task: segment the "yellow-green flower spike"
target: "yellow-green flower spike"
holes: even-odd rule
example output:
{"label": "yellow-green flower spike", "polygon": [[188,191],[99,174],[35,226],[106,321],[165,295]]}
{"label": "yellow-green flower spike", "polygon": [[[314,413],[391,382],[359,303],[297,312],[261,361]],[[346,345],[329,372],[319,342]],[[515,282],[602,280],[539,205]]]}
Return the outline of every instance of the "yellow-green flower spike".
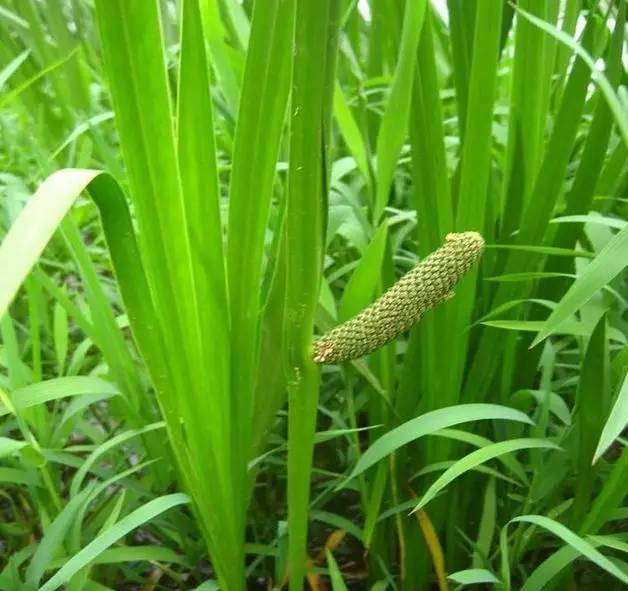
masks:
{"label": "yellow-green flower spike", "polygon": [[355,359],[368,354],[388,343],[413,326],[425,312],[453,296],[453,287],[480,257],[484,247],[484,240],[478,232],[448,233],[444,244],[421,262],[405,275],[377,300],[353,318],[332,329],[328,334],[315,341],[313,349],[313,360],[318,363],[335,363]]}

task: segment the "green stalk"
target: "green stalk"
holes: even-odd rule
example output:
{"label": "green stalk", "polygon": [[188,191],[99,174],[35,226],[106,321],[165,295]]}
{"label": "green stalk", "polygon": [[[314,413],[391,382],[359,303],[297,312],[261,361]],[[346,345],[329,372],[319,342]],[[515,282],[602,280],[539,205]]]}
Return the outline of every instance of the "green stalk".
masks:
{"label": "green stalk", "polygon": [[327,137],[331,113],[331,96],[335,63],[335,45],[340,7],[332,0],[324,0],[314,3],[307,0],[298,0],[296,9],[294,58],[290,115],[290,160],[286,225],[287,282],[286,299],[286,374],[288,378],[289,409],[288,458],[288,518],[290,591],[301,591],[303,587],[307,542],[310,480],[319,383],[319,370],[311,358],[311,343],[320,282],[326,201],[327,169]]}

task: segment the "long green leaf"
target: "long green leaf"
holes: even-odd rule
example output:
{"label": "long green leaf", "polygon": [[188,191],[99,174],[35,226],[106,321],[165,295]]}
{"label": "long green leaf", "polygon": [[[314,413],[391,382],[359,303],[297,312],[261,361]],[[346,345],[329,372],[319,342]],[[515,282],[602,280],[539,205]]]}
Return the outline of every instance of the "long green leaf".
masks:
{"label": "long green leaf", "polygon": [[485,569],[476,568],[456,572],[449,575],[447,578],[462,585],[468,585],[485,583],[486,584],[494,584],[499,583],[499,579],[491,572]]}
{"label": "long green leaf", "polygon": [[615,278],[628,264],[628,228],[618,232],[590,263],[576,280],[544,323],[532,344],[533,347],[555,332],[599,290]]}
{"label": "long green leaf", "polygon": [[450,407],[442,408],[425,414],[409,421],[385,434],[374,442],[363,454],[347,479],[347,481],[355,477],[402,446],[421,437],[448,427],[463,423],[487,419],[499,419],[516,421],[531,424],[531,420],[524,414],[519,411],[506,407],[490,404],[466,404]]}
{"label": "long green leaf", "polygon": [[[467,117],[461,159],[460,184],[458,190],[458,206],[455,215],[455,228],[461,231],[473,230],[484,233],[488,196],[491,160],[493,107],[495,99],[500,41],[503,3],[489,3],[479,1],[477,5],[472,59],[469,82],[468,111],[473,113],[473,117]],[[475,298],[475,290],[478,271],[474,267],[457,288],[457,296],[453,304],[453,322],[448,329],[454,334],[459,335],[469,326]],[[462,377],[460,373],[468,344],[466,339],[459,338],[453,353],[454,370],[448,387],[457,391]]]}
{"label": "long green leaf", "polygon": [[596,64],[596,60],[579,44],[569,35],[553,26],[549,23],[538,18],[526,11],[518,8],[518,13],[535,25],[554,37],[560,42],[568,47],[581,58],[590,70],[592,75],[592,79],[599,87],[612,112],[625,144],[628,145],[628,106],[623,103],[621,99],[615,91],[603,71],[598,68]]}
{"label": "long green leaf", "polygon": [[419,502],[414,509],[414,512],[422,508],[428,503],[443,489],[454,480],[470,470],[485,462],[504,454],[512,453],[524,449],[536,449],[540,448],[557,449],[561,448],[550,441],[542,439],[527,439],[515,439],[492,444],[475,451],[462,458],[444,472],[429,488],[421,498]]}
{"label": "long green leaf", "polygon": [[604,425],[598,444],[593,457],[593,464],[597,461],[621,434],[628,424],[628,375],[627,375],[620,388],[616,399],[610,414]]}
{"label": "long green leaf", "polygon": [[370,304],[375,294],[379,281],[388,232],[387,225],[385,221],[377,229],[372,241],[365,251],[359,263],[345,287],[338,311],[339,321],[344,321],[355,315]]}
{"label": "long green leaf", "polygon": [[[15,411],[20,411],[27,408],[62,398],[81,396],[87,394],[118,395],[119,391],[114,385],[97,377],[76,376],[52,379],[40,382],[17,389],[11,392],[10,399]],[[0,402],[0,417],[12,411]]]}
{"label": "long green leaf", "polygon": [[68,532],[82,504],[90,493],[90,486],[83,491],[72,498],[67,504],[58,514],[45,533],[26,571],[26,582],[35,585],[39,584],[45,572],[62,546],[66,538]]}
{"label": "long green leaf", "polygon": [[78,196],[100,172],[93,170],[69,170],[56,172],[44,181],[20,213],[0,247],[0,266],[3,270],[0,280],[0,316],[4,314],[31,269],[38,259],[62,220]]}
{"label": "long green leaf", "polygon": [[[563,525],[548,517],[541,515],[525,515],[513,518],[509,523],[525,522],[534,524],[545,529],[565,542],[580,554],[624,583],[628,584],[628,575],[615,565],[612,561],[597,550],[587,541],[579,536]],[[506,527],[502,532],[502,537],[505,535]]]}
{"label": "long green leaf", "polygon": [[113,544],[133,530],[143,525],[157,516],[174,507],[189,503],[190,499],[186,495],[178,493],[155,498],[125,517],[95,538],[77,554],[73,557],[52,577],[41,587],[39,591],[54,591],[70,580],[72,576],[102,553]]}
{"label": "long green leaf", "polygon": [[258,359],[262,300],[263,255],[278,156],[287,106],[292,58],[291,44],[293,39],[294,2],[257,2],[254,7],[251,32],[243,79],[236,131],[229,199],[228,256],[229,300],[232,328],[231,343],[233,364],[234,448],[248,455],[248,446],[244,443],[250,436],[250,424],[252,420],[253,396]]}
{"label": "long green leaf", "polygon": [[411,103],[412,82],[413,78],[412,73],[415,65],[418,46],[427,4],[425,0],[418,0],[410,2],[406,2],[402,28],[399,55],[389,96],[377,139],[377,180],[374,219],[378,221],[388,201],[388,196],[392,183],[398,157],[406,135]]}

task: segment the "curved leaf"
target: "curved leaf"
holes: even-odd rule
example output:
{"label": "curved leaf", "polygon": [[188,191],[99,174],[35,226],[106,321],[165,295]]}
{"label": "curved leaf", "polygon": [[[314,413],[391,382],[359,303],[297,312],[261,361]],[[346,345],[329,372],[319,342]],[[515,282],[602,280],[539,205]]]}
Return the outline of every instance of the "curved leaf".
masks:
{"label": "curved leaf", "polygon": [[610,414],[603,428],[598,445],[594,454],[593,463],[595,463],[621,434],[628,424],[628,374],[624,380]]}
{"label": "curved leaf", "polygon": [[360,458],[350,475],[339,487],[363,472],[394,451],[412,441],[445,428],[460,424],[479,420],[496,419],[510,420],[532,424],[531,420],[524,413],[504,406],[483,403],[458,405],[435,410],[411,420],[388,432],[373,443]]}
{"label": "curved leaf", "polygon": [[54,591],[70,580],[72,576],[85,566],[98,557],[109,547],[133,530],[173,507],[190,502],[186,494],[176,493],[170,495],[166,495],[153,500],[128,515],[93,540],[71,559],[52,577],[41,587],[39,591]]}
{"label": "curved leaf", "polygon": [[[52,379],[36,383],[14,390],[10,395],[10,400],[16,412],[47,402],[63,398],[81,396],[90,394],[111,397],[119,394],[118,388],[109,382],[100,378],[89,376],[72,376]],[[0,417],[12,412],[6,405],[0,402]]]}
{"label": "curved leaf", "polygon": [[531,345],[533,347],[552,334],[558,331],[569,319],[578,310],[599,290],[615,278],[628,264],[628,226],[616,234],[582,272],[541,327],[539,333]]}
{"label": "curved leaf", "polygon": [[454,480],[468,471],[485,462],[504,454],[511,453],[524,449],[543,448],[560,449],[560,447],[550,441],[543,439],[522,438],[499,442],[479,449],[471,453],[459,460],[442,474],[429,488],[415,507],[414,511],[419,510],[429,502],[443,489]]}
{"label": "curved leaf", "polygon": [[448,578],[453,581],[462,585],[482,584],[481,583],[491,584],[500,583],[499,579],[492,573],[485,569],[476,568],[478,569],[468,569],[456,572],[449,575]]}
{"label": "curved leaf", "polygon": [[19,288],[40,256],[66,214],[80,194],[95,177],[99,175],[100,171],[84,169],[64,169],[51,174],[39,187],[23,208],[0,246],[0,267],[3,271],[0,277],[0,316],[4,315]]}
{"label": "curved leaf", "polygon": [[[619,568],[608,558],[601,553],[589,542],[576,534],[568,528],[554,520],[542,515],[526,515],[513,518],[508,525],[512,523],[523,522],[531,523],[545,529],[565,542],[572,548],[598,566],[624,583],[628,584],[628,574],[624,572]],[[507,563],[507,556],[504,556],[502,562],[503,578],[505,581],[509,580],[509,569]],[[507,526],[502,530],[501,541],[502,548],[507,538]],[[569,561],[566,552],[565,558],[567,564]]]}

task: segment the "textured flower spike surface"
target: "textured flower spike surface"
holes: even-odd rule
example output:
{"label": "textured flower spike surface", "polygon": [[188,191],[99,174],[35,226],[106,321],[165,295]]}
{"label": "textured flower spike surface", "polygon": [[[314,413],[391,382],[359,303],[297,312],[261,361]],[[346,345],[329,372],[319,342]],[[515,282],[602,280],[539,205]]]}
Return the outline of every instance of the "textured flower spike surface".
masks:
{"label": "textured flower spike surface", "polygon": [[427,310],[453,297],[453,287],[480,257],[484,247],[484,238],[478,232],[448,233],[444,244],[406,274],[376,301],[353,318],[332,329],[328,334],[315,341],[313,349],[313,360],[318,363],[336,363],[359,358],[376,350],[411,328]]}

